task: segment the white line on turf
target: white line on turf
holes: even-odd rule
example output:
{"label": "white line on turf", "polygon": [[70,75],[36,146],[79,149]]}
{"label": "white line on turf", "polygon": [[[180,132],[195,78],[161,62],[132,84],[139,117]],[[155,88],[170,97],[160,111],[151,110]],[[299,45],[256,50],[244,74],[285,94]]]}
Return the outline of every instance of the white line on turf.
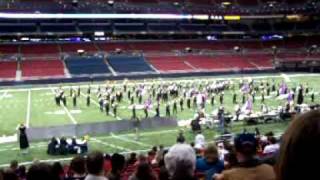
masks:
{"label": "white line on turf", "polygon": [[281,77],[283,77],[286,82],[291,82],[290,78],[287,74],[283,73],[281,73]]}
{"label": "white line on turf", "polygon": [[[61,105],[69,118],[73,124],[77,124],[77,122],[70,112],[67,108],[67,107],[62,104],[63,105]],[[53,88],[51,88],[52,93],[54,94],[55,93]]]}
{"label": "white line on turf", "polygon": [[110,133],[112,137],[117,139],[120,140],[127,142],[133,143],[141,146],[152,147],[152,145],[144,143],[134,140],[129,139],[123,136],[118,136],[112,133]]}
{"label": "white line on turf", "polygon": [[29,127],[30,123],[31,111],[31,90],[29,90],[28,93],[28,98],[27,107],[26,122],[26,127]]}
{"label": "white line on turf", "polygon": [[120,146],[109,143],[107,143],[95,138],[91,138],[89,139],[100,144],[111,147],[117,149],[127,151],[131,151],[133,150]]}
{"label": "white line on turf", "polygon": [[7,95],[8,91],[6,90],[7,91],[3,91],[3,93],[0,97],[0,99],[2,99]]}

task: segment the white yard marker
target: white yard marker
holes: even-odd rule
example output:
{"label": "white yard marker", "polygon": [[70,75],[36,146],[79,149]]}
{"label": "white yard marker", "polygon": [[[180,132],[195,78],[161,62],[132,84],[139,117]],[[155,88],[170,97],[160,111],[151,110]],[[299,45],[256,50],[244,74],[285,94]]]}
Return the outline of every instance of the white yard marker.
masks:
{"label": "white yard marker", "polygon": [[144,143],[134,140],[129,139],[123,136],[118,136],[112,133],[110,133],[112,137],[120,140],[136,144],[141,146],[152,147],[152,145]]}
{"label": "white yard marker", "polygon": [[29,127],[30,123],[31,113],[31,90],[29,90],[28,93],[28,98],[27,107],[26,122],[26,127]]}
{"label": "white yard marker", "polygon": [[131,149],[125,148],[121,146],[116,145],[109,143],[104,142],[95,138],[91,138],[89,139],[93,141],[101,144],[107,146],[117,149],[127,151],[133,151]]}
{"label": "white yard marker", "polygon": [[[73,124],[79,124],[77,122],[70,112],[67,108],[66,105],[65,107],[63,103],[62,105],[61,105],[66,113]],[[51,88],[52,93],[55,94],[54,90],[55,89]]]}
{"label": "white yard marker", "polygon": [[4,91],[2,95],[0,97],[0,101],[2,99],[7,95],[8,91]]}
{"label": "white yard marker", "polygon": [[286,82],[291,82],[291,80],[289,76],[284,73],[281,73],[281,77],[283,77]]}

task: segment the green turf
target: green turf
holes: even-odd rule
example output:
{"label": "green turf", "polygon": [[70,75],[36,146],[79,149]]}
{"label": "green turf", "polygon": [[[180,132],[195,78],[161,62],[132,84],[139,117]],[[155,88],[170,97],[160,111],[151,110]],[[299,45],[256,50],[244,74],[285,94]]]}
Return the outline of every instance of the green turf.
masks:
{"label": "green turf", "polygon": [[[85,96],[83,93],[78,99],[78,106],[74,108],[71,103],[73,102],[69,96],[69,84],[60,84],[65,90],[68,100],[68,104],[66,108],[55,105],[53,92],[49,87],[55,88],[59,86],[47,85],[32,87],[0,88],[0,135],[11,135],[16,133],[17,124],[24,122],[25,124],[28,114],[28,98],[29,90],[31,95],[29,119],[30,126],[35,127],[44,127],[69,124],[73,123],[72,118],[78,123],[86,123],[110,121],[117,121],[119,119],[129,119],[131,116],[130,103],[125,93],[123,102],[118,105],[118,119],[109,114],[109,116],[99,111],[96,94],[96,87],[92,87],[91,102],[91,106],[87,108]],[[90,150],[97,149],[112,153],[115,152],[123,152],[129,150],[141,150],[150,148],[149,146],[162,144],[166,146],[172,145],[175,141],[177,133],[177,129],[157,129],[150,132],[141,132],[138,142],[135,142],[135,136],[133,132],[126,132],[115,136],[120,136],[120,138],[109,135],[94,138],[89,141]],[[42,159],[61,158],[59,157],[53,157],[46,155],[46,146],[47,142],[31,142],[31,154],[24,156],[20,155],[17,143],[12,143],[0,144],[0,164],[8,163],[11,159],[17,159],[20,161],[30,161],[34,159]],[[288,83],[289,87],[308,83],[309,88],[314,88],[316,92],[320,91],[320,75],[302,75],[296,76],[291,74]],[[198,78],[192,77],[172,79],[166,79],[146,80],[146,82],[154,81],[158,82],[165,81],[187,81],[199,84],[203,83],[209,79],[221,79],[238,78],[242,76],[218,76],[216,77],[200,77]],[[275,124],[264,124],[259,126],[262,132],[273,131],[280,134],[286,127],[288,123],[277,123]],[[185,120],[193,118],[194,114],[196,113],[196,109],[187,109],[185,101],[185,109],[182,113],[178,107],[177,120]],[[260,78],[256,81],[262,80],[271,82],[273,78],[277,84],[286,79],[279,74],[270,74],[266,76],[278,76],[276,77],[266,77],[264,78],[260,75],[252,75],[252,78]],[[232,100],[231,91],[225,91],[225,102],[224,106],[227,111],[234,112],[234,107]],[[273,107],[284,105],[285,100],[277,100],[274,95],[264,101],[266,104]],[[212,107],[208,101],[205,109],[207,114],[211,114],[213,110],[219,107],[218,98],[216,96],[216,104]],[[207,139],[213,139],[217,134],[215,130],[206,130],[204,133]],[[242,123],[237,123],[232,127],[232,132],[241,132],[244,128]],[[257,94],[254,109],[257,110],[260,108],[260,94]],[[186,137],[189,142],[193,141],[193,134],[186,130]],[[161,103],[161,115],[165,116],[165,105]],[[137,110],[137,115],[141,118],[145,117],[142,110]],[[86,94],[87,84],[80,83],[84,86],[80,89]],[[305,102],[308,103],[311,101],[310,97],[306,95]],[[319,93],[316,96],[316,102],[319,103]],[[143,81],[130,81],[130,83],[140,83]],[[29,89],[32,88],[42,88],[47,86],[47,89]],[[112,82],[120,85],[123,81]],[[252,130],[257,126],[253,126],[246,129]],[[150,111],[148,115],[153,116],[154,112]],[[241,101],[241,96],[238,96],[238,101]],[[235,80],[236,86],[239,80]],[[120,88],[123,86],[118,86],[115,88]],[[168,100],[172,103],[172,98]],[[73,117],[68,116],[68,112]],[[71,84],[78,86],[79,84]],[[134,101],[137,102],[137,97]]]}

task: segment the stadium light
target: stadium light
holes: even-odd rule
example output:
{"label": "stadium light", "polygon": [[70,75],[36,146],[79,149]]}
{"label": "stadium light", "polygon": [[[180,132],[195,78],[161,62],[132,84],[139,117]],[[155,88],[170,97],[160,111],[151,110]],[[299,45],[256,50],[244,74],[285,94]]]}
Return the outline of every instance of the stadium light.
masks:
{"label": "stadium light", "polygon": [[99,37],[104,36],[106,34],[102,31],[95,31],[94,34],[94,36]]}

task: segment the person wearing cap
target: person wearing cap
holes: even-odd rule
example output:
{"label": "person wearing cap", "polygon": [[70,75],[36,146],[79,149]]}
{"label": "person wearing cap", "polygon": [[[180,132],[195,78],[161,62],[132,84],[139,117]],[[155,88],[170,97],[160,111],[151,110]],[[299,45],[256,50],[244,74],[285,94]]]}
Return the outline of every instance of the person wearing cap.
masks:
{"label": "person wearing cap", "polygon": [[213,175],[214,175],[217,173],[221,173],[224,168],[224,166],[223,161],[219,160],[218,150],[217,149],[215,145],[216,144],[210,143],[205,147],[204,153],[204,157],[200,158],[197,159],[196,164],[196,169],[197,171],[205,174],[206,180],[211,180]]}
{"label": "person wearing cap", "polygon": [[261,163],[259,159],[256,156],[257,147],[258,145],[256,140],[254,134],[240,134],[235,138],[234,143],[236,152],[236,156],[238,161],[238,166],[224,171],[220,174],[213,175],[215,180],[275,180],[276,178],[275,173],[272,166],[265,164]]}

